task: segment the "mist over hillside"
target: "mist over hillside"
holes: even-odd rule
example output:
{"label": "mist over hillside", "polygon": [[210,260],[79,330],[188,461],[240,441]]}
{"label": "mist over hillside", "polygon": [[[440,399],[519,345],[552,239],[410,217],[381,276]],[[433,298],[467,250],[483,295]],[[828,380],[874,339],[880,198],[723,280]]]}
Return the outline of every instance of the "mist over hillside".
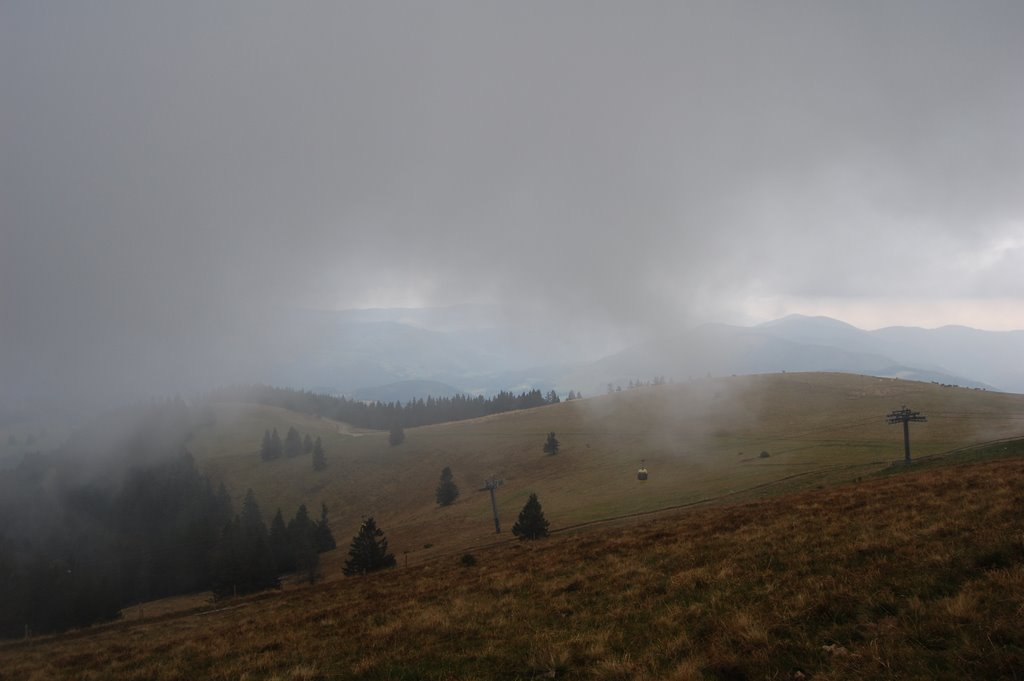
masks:
{"label": "mist over hillside", "polygon": [[[0,635],[17,636],[115,617],[124,604],[206,588],[222,596],[275,583],[293,558],[315,580],[309,522],[337,523],[339,542],[374,516],[400,558],[430,561],[456,583],[472,573],[439,558],[494,542],[492,514],[510,522],[535,493],[553,526],[562,528],[863,478],[902,458],[902,432],[884,416],[905,405],[929,418],[913,427],[915,455],[930,456],[1024,436],[1024,39],[1024,2],[1017,0],[858,2],[491,2],[93,2],[1,0],[0,13]],[[533,619],[504,607],[524,594],[572,638],[576,614],[605,618],[584,572],[544,585],[528,569],[479,590],[484,611],[518,627],[513,645],[468,619],[458,602],[402,600],[402,626],[360,613],[344,595],[302,628],[329,649],[340,639],[378,655],[318,668],[308,645],[243,601],[223,609],[232,630],[259,629],[268,644],[234,649],[211,628],[153,653],[154,674],[136,664],[126,639],[93,659],[111,677],[436,678],[823,678],[785,642],[753,673],[739,667],[778,635],[780,618],[754,620],[738,601],[719,665],[707,663],[701,633],[723,613],[708,580],[736,581],[685,540],[694,573],[652,577],[646,558],[619,571],[622,582],[597,589],[626,596],[616,630],[556,651],[535,646]],[[891,582],[863,609],[846,602],[876,591],[835,583],[834,560],[813,547],[828,532],[814,531],[803,557],[822,570],[820,581],[789,559],[785,527],[775,548],[750,540],[757,521],[738,529],[742,545],[765,550],[735,567],[778,603],[768,571],[780,570],[819,600],[796,597],[783,617],[823,622],[797,649],[822,659],[842,641],[879,660],[895,607],[902,607],[921,668],[941,672],[926,650],[954,643],[919,627],[920,597]],[[933,571],[901,560],[916,530],[896,526],[893,547],[879,545],[871,519],[852,506],[850,566],[887,577],[889,559],[927,579]],[[1018,561],[1019,489],[997,475],[963,496],[1002,511],[977,559],[995,549]],[[420,669],[389,666],[397,637],[418,658],[431,636],[478,658],[468,674],[441,657]],[[936,512],[927,561],[962,564],[959,519]],[[947,620],[992,610],[971,592],[928,588],[921,592]],[[83,655],[69,650],[60,669],[25,671],[31,681],[96,677]],[[1019,633],[977,628],[980,654],[1022,655]],[[641,637],[656,657],[676,645],[676,658],[640,668],[627,663]],[[438,505],[439,475],[463,490],[452,505]],[[679,597],[648,623],[632,614],[673,594]],[[368,574],[366,603],[387,601]],[[512,663],[521,650],[550,659]],[[504,479],[497,500],[480,487]],[[282,560],[266,560],[270,535]],[[1021,603],[998,596],[1008,616]],[[362,618],[354,636],[339,621]],[[221,652],[207,657],[200,636]]]}
{"label": "mist over hillside", "polygon": [[[683,381],[704,377],[804,371],[843,372],[1024,393],[1024,331],[993,332],[961,327],[924,328],[890,327],[868,332],[836,319],[795,315],[752,326],[707,324],[638,341],[637,336],[562,333],[545,336],[532,333],[495,305],[467,305],[437,308],[407,308],[330,311],[287,309],[273,313],[276,331],[243,348],[248,358],[244,372],[235,366],[211,368],[200,375],[184,374],[171,383],[147,383],[121,395],[122,402],[198,394],[227,385],[261,383],[368,401],[403,401],[461,394],[490,397],[502,391],[556,390],[563,398],[571,390],[590,397],[636,381]],[[8,396],[9,406],[0,413],[6,423],[27,423],[41,414],[60,414],[63,421],[80,423],[116,400],[105,400],[102,390],[87,401],[76,390],[52,393],[29,401]]]}
{"label": "mist over hillside", "polygon": [[656,377],[679,381],[700,377],[780,372],[819,371],[845,372],[1024,393],[1024,331],[990,332],[951,326],[938,329],[898,328],[865,331],[835,319],[796,315],[750,327],[711,323],[621,348],[604,355],[601,342],[562,342],[559,337],[543,338],[527,337],[492,306],[465,306],[456,308],[386,309],[294,313],[306,328],[316,325],[313,340],[297,338],[284,361],[270,361],[256,380],[369,400],[407,400],[425,398],[435,382],[435,397],[460,392],[490,396],[502,390],[582,391],[587,396],[606,392],[608,385],[625,387],[631,381],[649,381]]}

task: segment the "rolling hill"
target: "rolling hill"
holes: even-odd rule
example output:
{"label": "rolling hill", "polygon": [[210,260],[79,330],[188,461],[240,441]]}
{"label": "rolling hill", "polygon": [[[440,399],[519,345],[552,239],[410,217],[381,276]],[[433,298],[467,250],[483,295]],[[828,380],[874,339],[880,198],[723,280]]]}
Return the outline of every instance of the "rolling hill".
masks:
{"label": "rolling hill", "polygon": [[[201,467],[216,479],[223,480],[236,500],[252,487],[268,519],[279,506],[289,516],[301,502],[317,509],[322,501],[330,508],[332,525],[340,543],[354,532],[363,516],[374,515],[397,553],[417,562],[443,552],[489,543],[495,539],[488,495],[480,490],[485,479],[495,476],[505,480],[497,495],[499,513],[506,533],[530,492],[537,492],[553,529],[670,507],[757,497],[784,490],[858,478],[902,458],[902,432],[884,421],[885,414],[906,404],[928,416],[928,422],[911,427],[915,457],[943,452],[982,441],[1024,435],[1024,396],[846,374],[786,374],[714,378],[650,387],[468,421],[408,429],[403,445],[389,446],[386,433],[354,431],[343,424],[269,407],[225,403],[216,405],[216,422],[196,434],[189,444]],[[315,473],[307,456],[262,463],[257,452],[264,429],[276,427],[282,434],[289,426],[324,440],[328,469]],[[462,494],[453,506],[438,509],[433,498],[440,471],[450,465]],[[557,456],[544,456],[541,446],[548,431],[555,431],[563,447]],[[651,478],[641,484],[634,475],[643,460]]]}
{"label": "rolling hill", "polygon": [[1009,679],[1017,677],[1024,661],[1020,614],[1024,604],[1024,549],[1019,536],[1024,448],[1020,444],[995,446],[979,455],[1012,458],[929,470],[899,467],[896,474],[767,500],[632,519],[620,527],[565,532],[536,543],[508,542],[474,552],[471,560],[453,555],[367,576],[334,580],[210,604],[196,601],[188,612],[160,614],[155,607],[127,613],[121,622],[63,635],[0,644],[0,675],[5,679],[84,681],[92,679],[277,679],[313,681],[337,678],[384,679],[667,679],[673,681],[746,681],[750,679]]}
{"label": "rolling hill", "polygon": [[[721,679],[1010,678],[1024,661],[1019,615],[1024,605],[1024,550],[1018,537],[1024,448],[1024,437],[1024,396],[849,374],[789,373],[699,380],[644,388],[473,420],[406,430],[406,443],[392,448],[385,433],[353,429],[343,423],[262,405],[220,402],[188,443],[200,467],[227,485],[236,500],[251,486],[268,518],[278,506],[289,516],[298,504],[328,504],[339,549],[323,555],[324,581],[311,587],[288,579],[284,589],[212,603],[206,593],[130,607],[120,621],[62,635],[0,643],[0,678],[23,679],[393,679]],[[399,568],[355,579],[340,576],[346,547],[362,517],[373,514],[387,534]],[[257,451],[264,428],[291,428],[324,440],[329,468],[315,473],[308,456],[262,462]],[[542,542],[518,543],[507,532],[530,491],[538,493],[554,535]],[[885,424],[884,414],[905,404],[929,417],[911,429],[916,466],[902,466],[902,429]],[[451,466],[463,494],[452,507],[437,508],[433,493],[443,466]],[[477,488],[494,474],[506,480],[497,495],[504,533],[494,536],[488,495]],[[563,446],[555,457],[541,452],[546,432],[554,430]],[[641,460],[651,473],[646,483],[634,476]]]}

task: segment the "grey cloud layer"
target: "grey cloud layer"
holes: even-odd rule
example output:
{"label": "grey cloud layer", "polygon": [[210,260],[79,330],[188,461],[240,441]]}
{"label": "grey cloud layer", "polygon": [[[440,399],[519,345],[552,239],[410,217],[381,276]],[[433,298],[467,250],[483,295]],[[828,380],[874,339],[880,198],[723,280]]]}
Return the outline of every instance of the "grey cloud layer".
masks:
{"label": "grey cloud layer", "polygon": [[436,302],[492,298],[577,319],[653,325],[754,291],[792,295],[877,295],[897,287],[918,295],[1024,296],[1020,244],[991,267],[961,270],[961,284],[950,282],[950,259],[1020,234],[1024,217],[1024,87],[1024,7],[1015,2],[949,3],[489,3],[103,4],[19,2],[0,8],[0,314],[0,365],[10,386],[118,373],[141,385],[229,363],[240,373],[260,356],[261,311],[273,304],[359,305],[372,289],[415,288]]}

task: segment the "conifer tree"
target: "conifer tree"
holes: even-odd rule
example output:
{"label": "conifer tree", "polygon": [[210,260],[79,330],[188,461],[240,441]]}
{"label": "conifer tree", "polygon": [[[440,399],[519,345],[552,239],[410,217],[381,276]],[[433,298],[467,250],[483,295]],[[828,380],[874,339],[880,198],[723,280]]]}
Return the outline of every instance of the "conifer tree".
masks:
{"label": "conifer tree", "polygon": [[389,442],[392,446],[396,446],[402,443],[405,438],[404,430],[402,427],[401,423],[396,420],[391,425],[389,436]]}
{"label": "conifer tree", "polygon": [[241,525],[243,530],[252,532],[257,535],[266,537],[267,529],[264,522],[257,502],[253,491],[250,487],[245,495],[240,516]]}
{"label": "conifer tree", "polygon": [[436,499],[439,506],[446,506],[452,504],[459,495],[459,490],[453,480],[453,475],[450,468],[446,466],[441,473],[439,483],[436,492]]}
{"label": "conifer tree", "polygon": [[294,457],[302,454],[302,440],[300,434],[293,425],[287,431],[284,442],[284,453],[286,457]]}
{"label": "conifer tree", "polygon": [[316,524],[316,551],[321,552],[332,550],[336,548],[336,543],[329,526],[328,517],[328,510],[325,503],[322,503],[321,518]]}
{"label": "conifer tree", "polygon": [[278,574],[292,572],[296,569],[296,562],[288,529],[284,521],[282,512],[279,507],[272,521],[269,532],[268,542],[274,558],[275,567]]}
{"label": "conifer tree", "polygon": [[241,514],[227,525],[215,552],[213,589],[216,595],[223,596],[235,593],[246,593],[280,586],[273,554],[270,549],[267,530],[253,492],[250,488],[244,499]]}
{"label": "conifer tree", "polygon": [[316,539],[317,529],[315,524],[310,518],[306,507],[303,503],[298,509],[295,518],[288,523],[288,533],[297,570],[305,573],[312,584],[315,580],[318,573],[319,559],[318,552],[316,548]]}
{"label": "conifer tree", "polygon": [[262,460],[267,461],[277,458],[280,454],[275,452],[274,445],[271,434],[269,430],[265,430],[261,445],[260,453]]}
{"label": "conifer tree", "polygon": [[268,541],[268,532],[253,491],[249,489],[244,499],[240,520],[243,544],[244,560],[245,589],[251,591],[279,586],[274,564]]}
{"label": "conifer tree", "polygon": [[536,494],[531,493],[528,500],[521,511],[512,529],[513,535],[523,539],[536,539],[548,536],[549,524],[544,515]]}
{"label": "conifer tree", "polygon": [[226,523],[233,515],[231,498],[222,480],[221,481],[213,501],[213,508],[211,514],[214,519],[219,519]]}
{"label": "conifer tree", "polygon": [[303,443],[303,453],[309,454],[313,452],[314,443],[310,435],[308,433],[304,436]]}
{"label": "conifer tree", "polygon": [[219,540],[211,553],[211,587],[216,598],[230,596],[240,591],[238,585],[243,582],[242,569],[242,544],[240,520],[237,515],[224,526]]}
{"label": "conifer tree", "polygon": [[353,538],[349,552],[349,557],[343,569],[344,574],[348,576],[362,574],[385,568],[396,566],[395,558],[388,550],[388,544],[382,530],[377,527],[373,517],[368,517],[362,524],[357,535]]}
{"label": "conifer tree", "polygon": [[553,455],[557,454],[559,449],[559,444],[554,431],[548,433],[547,438],[542,449],[546,454]]}
{"label": "conifer tree", "polygon": [[312,463],[314,471],[319,471],[326,468],[326,459],[322,444],[321,438],[317,437],[312,449]]}
{"label": "conifer tree", "polygon": [[270,450],[271,454],[270,458],[275,459],[279,458],[282,454],[282,444],[281,439],[276,428],[274,428],[271,433],[270,444]]}

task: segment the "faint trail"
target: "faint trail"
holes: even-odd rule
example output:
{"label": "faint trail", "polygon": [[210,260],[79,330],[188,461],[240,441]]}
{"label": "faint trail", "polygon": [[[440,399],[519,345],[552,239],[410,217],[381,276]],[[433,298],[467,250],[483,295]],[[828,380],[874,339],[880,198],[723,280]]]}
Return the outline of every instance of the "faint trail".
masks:
{"label": "faint trail", "polygon": [[361,437],[365,434],[360,432],[355,432],[350,424],[330,419],[322,419],[327,421],[334,426],[337,433],[352,437]]}
{"label": "faint trail", "polygon": [[247,602],[227,607],[210,610],[204,610],[195,613],[200,616],[234,610],[247,607],[251,604]]}

